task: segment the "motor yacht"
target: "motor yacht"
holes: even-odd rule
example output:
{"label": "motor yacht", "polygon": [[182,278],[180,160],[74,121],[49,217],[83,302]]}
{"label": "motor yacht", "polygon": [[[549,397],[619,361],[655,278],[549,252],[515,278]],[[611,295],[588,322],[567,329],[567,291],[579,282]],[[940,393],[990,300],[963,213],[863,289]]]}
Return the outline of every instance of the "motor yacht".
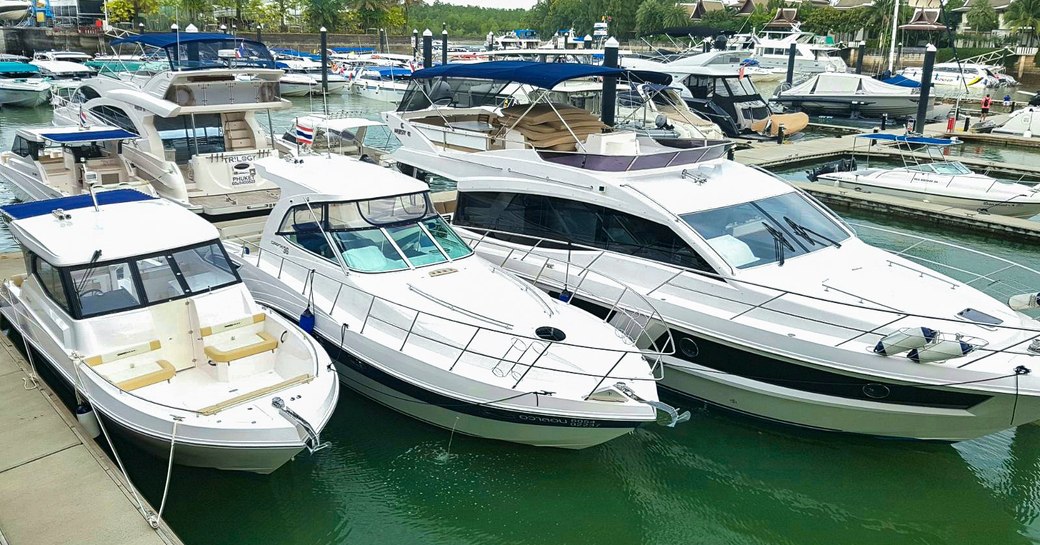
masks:
{"label": "motor yacht", "polygon": [[119,154],[122,144],[137,136],[117,127],[97,126],[93,127],[29,127],[17,129],[11,150],[0,153],[0,178],[24,200],[41,200],[115,189],[132,189],[154,196],[159,195],[148,181],[137,176],[126,159]]}
{"label": "motor yacht", "polygon": [[279,79],[283,76],[263,43],[224,34],[186,33],[162,33],[131,36],[112,41],[113,45],[160,49],[168,68],[160,72],[132,73],[128,72],[85,79],[69,100],[57,100],[54,119],[56,125],[111,124],[140,136],[123,144],[122,153],[139,175],[155,184],[160,194],[188,206],[191,210],[212,217],[265,214],[277,201],[277,190],[273,185],[256,176],[253,162],[274,152],[273,131],[263,129],[263,123],[270,125],[270,111],[292,107],[290,102],[280,97]]}
{"label": "motor yacht", "polygon": [[31,64],[19,62],[9,62],[0,61],[0,106],[33,107],[46,103],[51,95],[51,87],[49,82],[42,77],[38,68]]}
{"label": "motor yacht", "polygon": [[879,117],[885,114],[892,118],[905,118],[917,115],[919,100],[919,89],[888,84],[865,75],[845,73],[828,73],[818,74],[807,80],[788,89],[778,88],[772,100],[790,109],[816,115]]}
{"label": "motor yacht", "polygon": [[[989,65],[953,62],[937,63],[933,66],[932,84],[940,91],[948,93],[963,90],[982,92],[987,89],[997,87],[1018,85],[1013,79],[1004,79],[997,75],[999,68]],[[923,67],[908,67],[897,72],[902,76],[920,83],[923,76]]]}
{"label": "motor yacht", "polygon": [[232,266],[213,226],[178,205],[128,189],[0,207],[23,253],[28,272],[2,281],[0,313],[26,341],[37,361],[44,360],[107,422],[111,422],[145,449],[178,464],[262,473],[271,473],[305,449],[315,450],[323,446],[319,435],[334,410],[338,396],[338,381],[329,358],[317,342],[291,321],[256,303]]}
{"label": "motor yacht", "polygon": [[16,22],[25,19],[32,7],[32,3],[26,0],[0,0],[0,20],[8,22]]}
{"label": "motor yacht", "polygon": [[360,69],[351,81],[350,89],[353,93],[372,100],[378,100],[395,104],[399,103],[403,97],[413,72],[407,68],[385,66]]}
{"label": "motor yacht", "polygon": [[[369,119],[338,115],[310,114],[293,120],[293,125],[274,141],[276,149],[283,155],[298,155],[306,153],[334,153],[386,166],[385,156],[397,145],[397,140],[385,123]],[[297,134],[301,127],[312,132],[304,140]]]}
{"label": "motor yacht", "polygon": [[[285,75],[280,79],[280,87],[282,96],[306,96],[312,94],[322,94],[322,74],[320,62],[316,62],[309,59],[277,60],[277,66],[285,71]],[[343,94],[346,90],[348,81],[345,77],[330,70],[326,76],[328,94]]]}
{"label": "motor yacht", "polygon": [[[890,254],[864,243],[841,219],[807,195],[768,173],[725,160],[727,142],[710,142],[677,150],[631,134],[593,134],[578,148],[550,150],[519,134],[486,140],[450,130],[468,116],[491,125],[497,113],[471,109],[464,93],[449,99],[460,107],[411,111],[410,94],[398,110],[384,115],[403,145],[391,154],[403,171],[421,175],[429,172],[458,184],[453,222],[476,252],[552,293],[566,292],[579,283],[587,295],[574,298],[604,316],[611,297],[582,275],[593,272],[631,287],[652,302],[666,322],[678,348],[667,362],[662,388],[671,393],[773,421],[821,430],[910,439],[960,441],[1040,419],[1040,380],[1031,372],[1040,362],[1040,330],[1033,319],[1015,309],[1029,307],[1028,295],[1013,308],[974,288],[983,275],[958,281],[902,256]],[[417,72],[415,80],[461,73],[450,65]],[[568,262],[568,266],[546,266],[546,260]],[[563,114],[560,124],[575,119]],[[579,133],[574,127],[555,130]]]}
{"label": "motor yacht", "polygon": [[[857,169],[855,163],[841,163],[849,169],[811,175],[809,180],[862,192],[896,196],[908,199],[993,214],[1025,218],[1040,214],[1040,188],[1022,183],[1005,182],[984,174],[976,173],[960,162],[947,160],[940,150],[962,144],[960,140],[880,133],[857,135],[857,139],[880,144],[889,143],[906,148],[909,153],[903,154],[903,167]],[[927,149],[927,158],[923,159],[913,150]]]}
{"label": "motor yacht", "polygon": [[840,49],[827,37],[801,31],[797,28],[788,31],[766,30],[752,37],[751,45],[753,56],[763,68],[788,70],[790,46],[794,45],[796,49],[794,71],[800,74],[815,74],[823,72],[848,72],[848,67],[839,55]]}
{"label": "motor yacht", "polygon": [[621,64],[627,68],[643,70],[649,70],[671,74],[675,70],[681,71],[685,68],[710,67],[726,68],[751,79],[756,82],[775,82],[780,81],[785,77],[786,71],[780,68],[764,68],[757,59],[749,56],[750,52],[725,49],[723,41],[723,47],[706,52],[699,52],[673,59],[651,58],[628,56],[622,59]]}
{"label": "motor yacht", "polygon": [[578,449],[593,446],[629,433],[639,425],[657,420],[659,412],[669,426],[688,417],[657,401],[655,366],[666,349],[658,346],[657,315],[643,299],[614,283],[616,304],[609,319],[599,319],[558,298],[552,298],[500,268],[474,255],[433,208],[426,184],[388,169],[336,155],[311,155],[285,159],[267,158],[257,163],[262,175],[280,185],[282,197],[268,219],[258,242],[227,240],[238,271],[257,298],[288,316],[314,315],[314,330],[334,358],[344,384],[360,394],[410,416],[457,433],[524,444]]}
{"label": "motor yacht", "polygon": [[49,79],[54,92],[78,87],[81,80],[97,75],[97,71],[84,63],[91,60],[91,56],[84,53],[60,51],[36,52],[31,63],[39,68],[41,75]]}

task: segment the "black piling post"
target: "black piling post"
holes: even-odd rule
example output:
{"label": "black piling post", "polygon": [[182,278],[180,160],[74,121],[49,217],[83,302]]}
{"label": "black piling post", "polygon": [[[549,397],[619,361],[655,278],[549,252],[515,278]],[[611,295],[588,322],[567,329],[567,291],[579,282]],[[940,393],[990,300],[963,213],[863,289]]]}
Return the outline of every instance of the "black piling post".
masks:
{"label": "black piling post", "polygon": [[322,75],[321,81],[323,94],[327,94],[328,90],[328,53],[327,30],[324,26],[320,28],[321,65]]}
{"label": "black piling post", "polygon": [[860,41],[858,49],[856,67],[856,74],[862,74],[865,54],[866,46],[866,41]]}
{"label": "black piling post", "polygon": [[932,78],[936,54],[936,49],[934,45],[928,43],[926,50],[919,94],[918,110],[915,128],[915,132],[922,134],[925,126],[930,99],[930,93],[932,85]]}
{"label": "black piling post", "polygon": [[887,112],[882,114],[881,119],[881,123],[880,130],[885,131],[883,130],[887,130],[888,117],[888,113]]}
{"label": "black piling post", "polygon": [[732,145],[728,147],[727,152],[727,160],[732,161],[735,159],[735,153],[734,148]]}
{"label": "black piling post", "polygon": [[[613,127],[615,123],[616,95],[617,89],[617,77],[612,76],[608,76],[603,78],[602,106],[601,121],[609,127]],[[603,67],[618,68],[618,54],[619,43],[615,38],[611,37],[604,43],[604,56]]]}
{"label": "black piling post", "polygon": [[795,60],[796,55],[797,51],[795,43],[791,43],[789,48],[788,57],[788,61],[786,81],[787,85],[789,86],[793,85],[794,74]]}
{"label": "black piling post", "polygon": [[971,117],[970,116],[966,116],[964,121],[963,130],[964,132],[968,132],[968,131],[970,127],[970,121]]}
{"label": "black piling post", "polygon": [[256,41],[258,42],[262,42],[262,31],[263,25],[261,24],[257,24],[256,29]]}
{"label": "black piling post", "polygon": [[776,139],[777,144],[783,145],[785,138],[785,127],[783,124],[779,124]]}
{"label": "black piling post", "polygon": [[448,64],[448,32],[445,27],[442,31],[441,40],[442,60],[442,64]]}
{"label": "black piling post", "polygon": [[417,60],[419,53],[419,38],[417,29],[413,29],[412,36],[413,40],[412,41],[413,49],[412,56],[413,60]]}
{"label": "black piling post", "polygon": [[423,37],[422,49],[423,67],[426,68],[432,67],[432,32],[429,28],[423,31],[422,39]]}

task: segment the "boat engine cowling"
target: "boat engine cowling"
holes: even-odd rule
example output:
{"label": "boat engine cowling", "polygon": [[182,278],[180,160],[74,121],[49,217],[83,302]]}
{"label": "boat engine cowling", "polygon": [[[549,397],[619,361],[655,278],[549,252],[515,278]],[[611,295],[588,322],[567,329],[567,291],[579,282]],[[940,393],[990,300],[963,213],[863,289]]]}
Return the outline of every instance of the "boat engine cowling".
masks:
{"label": "boat engine cowling", "polygon": [[818,181],[818,177],[823,174],[827,174],[837,172],[849,172],[857,170],[857,163],[855,157],[842,158],[842,159],[821,165],[810,170],[806,171],[807,178],[813,182]]}
{"label": "boat engine cowling", "polygon": [[935,341],[939,335],[938,331],[925,327],[917,327],[913,328],[903,328],[889,334],[881,338],[873,350],[875,353],[887,356],[897,354],[908,351],[916,351]]}

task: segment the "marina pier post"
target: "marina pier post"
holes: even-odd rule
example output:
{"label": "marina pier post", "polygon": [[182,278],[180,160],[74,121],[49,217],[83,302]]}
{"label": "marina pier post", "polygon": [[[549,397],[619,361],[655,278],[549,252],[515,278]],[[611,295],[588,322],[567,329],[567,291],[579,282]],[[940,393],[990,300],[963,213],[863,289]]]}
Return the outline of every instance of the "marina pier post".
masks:
{"label": "marina pier post", "polygon": [[443,30],[442,28],[441,43],[441,64],[448,64],[448,32],[445,27]]}
{"label": "marina pier post", "polygon": [[432,31],[428,28],[423,31],[422,57],[424,69],[432,67]]}
{"label": "marina pier post", "polygon": [[788,61],[786,79],[787,86],[789,87],[793,85],[795,61],[797,51],[795,43],[791,43],[789,48],[788,55]]}
{"label": "marina pier post", "polygon": [[[617,91],[617,77],[607,76],[603,78],[603,92],[601,121],[609,127],[613,127],[615,123],[616,95]],[[604,66],[614,68],[618,68],[618,53],[619,43],[613,36],[604,43]]]}
{"label": "marina pier post", "polygon": [[862,74],[863,70],[863,66],[866,49],[866,41],[860,41],[858,48],[856,64],[856,74]]}
{"label": "marina pier post", "polygon": [[918,109],[914,131],[918,133],[923,133],[926,122],[932,84],[932,77],[936,54],[936,47],[932,44],[927,44],[926,49],[921,80],[921,84],[919,96]]}
{"label": "marina pier post", "polygon": [[321,76],[322,90],[323,94],[328,94],[328,51],[327,30],[324,26],[320,28],[321,65]]}
{"label": "marina pier post", "polygon": [[418,60],[419,44],[418,30],[413,28],[412,35],[412,56],[413,60]]}

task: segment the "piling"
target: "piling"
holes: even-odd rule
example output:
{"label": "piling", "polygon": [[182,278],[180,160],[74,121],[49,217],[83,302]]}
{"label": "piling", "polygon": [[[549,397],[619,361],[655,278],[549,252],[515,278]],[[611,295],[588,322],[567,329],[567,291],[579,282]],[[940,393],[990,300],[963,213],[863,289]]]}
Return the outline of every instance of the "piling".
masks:
{"label": "piling", "polygon": [[880,129],[881,131],[887,130],[888,117],[888,113],[887,112],[882,114],[881,118],[881,122]]}
{"label": "piling", "polygon": [[923,133],[926,122],[932,84],[932,77],[936,54],[936,49],[934,45],[928,44],[926,48],[919,95],[918,109],[914,131],[918,133]]}
{"label": "piling", "polygon": [[432,31],[428,28],[424,30],[422,37],[423,38],[422,49],[423,67],[426,68],[432,67]]}
{"label": "piling", "polygon": [[442,31],[441,40],[442,64],[448,64],[448,32],[445,27]]}
{"label": "piling", "polygon": [[794,75],[795,60],[797,51],[796,44],[792,43],[789,48],[788,57],[788,62],[787,71],[786,82],[789,87],[793,85]]}
{"label": "piling", "polygon": [[583,44],[583,48],[586,49],[591,49],[593,46],[593,38],[590,34],[586,34],[584,38]]}
{"label": "piling", "polygon": [[857,58],[856,65],[856,74],[862,74],[866,47],[866,41],[860,41],[858,48]]}
{"label": "piling", "polygon": [[257,24],[256,27],[256,41],[258,42],[262,42],[262,33],[263,25],[261,24]]}
{"label": "piling", "polygon": [[323,94],[328,94],[328,51],[327,30],[324,26],[319,29],[320,35],[321,58],[322,72],[321,82],[322,84],[322,90]]}
{"label": "piling", "polygon": [[412,60],[418,60],[419,50],[419,43],[418,30],[413,28],[412,35]]}
{"label": "piling", "polygon": [[[617,89],[617,78],[613,76],[608,76],[603,78],[603,88],[601,121],[608,127],[613,127],[615,123],[616,93]],[[604,57],[603,66],[613,68],[618,68],[618,53],[619,43],[614,37],[610,37],[604,44]]]}

